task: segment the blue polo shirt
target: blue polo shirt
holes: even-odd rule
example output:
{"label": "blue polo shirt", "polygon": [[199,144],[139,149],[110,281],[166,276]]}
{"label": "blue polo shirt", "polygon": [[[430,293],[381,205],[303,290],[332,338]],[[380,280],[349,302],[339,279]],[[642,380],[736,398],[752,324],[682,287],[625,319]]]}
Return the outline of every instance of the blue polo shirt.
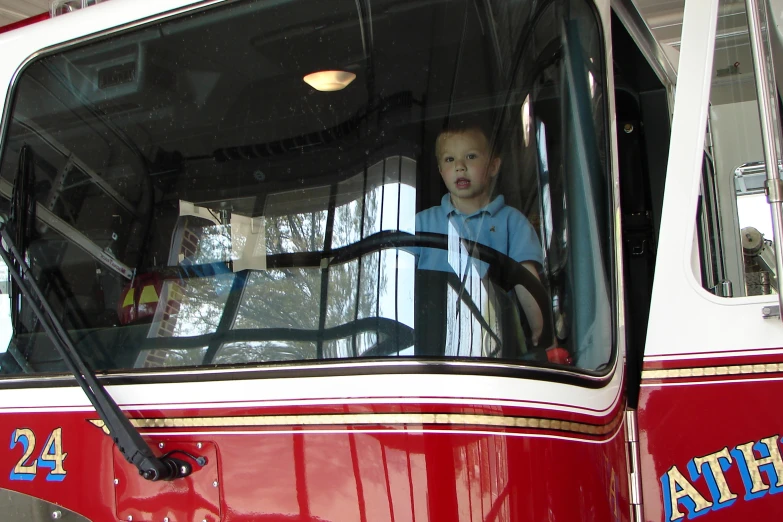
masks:
{"label": "blue polo shirt", "polygon": [[[523,214],[515,208],[505,205],[504,196],[498,196],[483,208],[469,215],[465,215],[454,207],[447,192],[443,197],[440,205],[424,210],[416,215],[416,231],[444,234],[449,237],[449,250],[429,248],[421,248],[418,253],[417,268],[427,270],[452,271],[460,275],[465,273],[470,258],[461,243],[460,238],[486,245],[510,257],[518,262],[532,261],[543,265],[543,255],[540,243],[533,227]],[[487,269],[486,263],[473,261],[482,278]]]}

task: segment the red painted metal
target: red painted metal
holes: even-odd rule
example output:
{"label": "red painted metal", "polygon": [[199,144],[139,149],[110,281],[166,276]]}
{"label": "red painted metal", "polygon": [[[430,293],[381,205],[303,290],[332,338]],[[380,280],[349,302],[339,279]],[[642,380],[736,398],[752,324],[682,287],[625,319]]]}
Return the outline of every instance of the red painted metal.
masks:
{"label": "red painted metal", "polygon": [[[455,520],[490,520],[627,521],[629,500],[625,446],[619,412],[606,435],[592,436],[570,430],[499,428],[495,426],[449,424],[429,425],[290,425],[239,427],[235,417],[218,417],[227,411],[199,411],[210,415],[209,427],[168,427],[160,412],[145,411],[143,416],[158,418],[160,426],[140,430],[157,453],[177,448],[208,456],[207,466],[194,470],[189,488],[175,484],[142,484],[128,464],[120,461],[110,439],[92,422],[98,417],[92,412],[2,414],[0,425],[31,428],[41,442],[54,428],[61,427],[67,477],[60,482],[48,482],[43,471],[31,482],[9,481],[9,473],[22,455],[21,447],[0,453],[0,488],[14,489],[60,505],[93,520],[152,520],[213,520],[218,509],[223,521],[278,520],[402,521]],[[322,416],[324,410],[291,407],[275,410],[274,415]],[[270,408],[232,409],[234,415],[270,417]],[[379,412],[389,406],[342,407],[342,413]],[[165,419],[188,413],[167,411]],[[430,410],[434,405],[422,405],[418,411]],[[138,412],[129,412],[130,417],[139,418]]]}
{"label": "red painted metal", "polygon": [[[707,501],[717,504],[703,475],[692,480],[687,465],[695,458],[707,456],[726,448],[729,452],[738,445],[753,442],[779,434],[781,424],[778,409],[779,398],[783,392],[783,374],[774,373],[742,374],[680,379],[645,380],[641,391],[638,418],[640,434],[641,465],[643,476],[643,496],[646,521],[689,520],[694,517],[683,504],[678,505],[685,518],[673,512],[667,517],[665,511],[667,501],[661,481],[668,478],[665,474],[675,466]],[[719,509],[710,508],[697,515],[699,519],[708,522],[747,520],[775,520],[783,516],[783,495],[766,494],[756,499],[748,499],[738,460],[735,454],[723,473],[731,494],[738,495],[735,501]],[[762,359],[745,359],[741,363],[733,358],[734,364],[761,363]],[[761,478],[768,484],[770,479],[764,471]],[[679,360],[677,367],[690,367]],[[763,458],[757,450],[754,457]]]}
{"label": "red painted metal", "polygon": [[[165,453],[177,451],[173,456],[187,462],[192,465],[193,471],[191,475],[181,480],[151,482],[141,477],[136,468],[127,462],[115,446],[113,453],[113,461],[115,489],[116,515],[118,520],[142,520],[161,521],[167,518],[171,521],[180,519],[189,520],[204,520],[211,522],[220,521],[220,499],[219,462],[215,445],[210,442],[189,442],[157,440],[158,448]],[[208,460],[204,466],[199,465],[191,459],[179,452],[184,451],[191,455],[204,457]]]}

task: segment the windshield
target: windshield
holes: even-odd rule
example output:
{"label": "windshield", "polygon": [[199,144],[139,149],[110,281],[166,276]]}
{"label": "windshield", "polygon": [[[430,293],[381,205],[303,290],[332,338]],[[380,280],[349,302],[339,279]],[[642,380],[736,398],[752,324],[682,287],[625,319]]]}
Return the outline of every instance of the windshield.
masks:
{"label": "windshield", "polygon": [[[0,169],[0,195],[12,225],[32,216],[32,225],[16,228],[16,241],[83,358],[96,370],[215,365],[237,365],[386,357],[485,359],[601,372],[609,366],[613,352],[610,207],[602,39],[594,9],[584,0],[526,1],[422,0],[302,0],[232,2],[61,50],[28,64],[15,85]],[[34,317],[12,290],[14,337],[0,357],[0,370],[5,374],[63,372],[65,367]],[[35,158],[30,172],[18,167],[24,149]]]}

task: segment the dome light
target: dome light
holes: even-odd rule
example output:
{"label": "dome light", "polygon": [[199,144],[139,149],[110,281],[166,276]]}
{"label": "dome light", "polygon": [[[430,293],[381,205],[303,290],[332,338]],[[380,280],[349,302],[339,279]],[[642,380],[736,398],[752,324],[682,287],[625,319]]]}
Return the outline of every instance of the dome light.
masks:
{"label": "dome light", "polygon": [[312,73],[304,76],[303,80],[309,85],[318,91],[327,92],[342,90],[346,87],[356,78],[356,74],[346,71],[341,71],[332,70],[328,71],[321,71]]}

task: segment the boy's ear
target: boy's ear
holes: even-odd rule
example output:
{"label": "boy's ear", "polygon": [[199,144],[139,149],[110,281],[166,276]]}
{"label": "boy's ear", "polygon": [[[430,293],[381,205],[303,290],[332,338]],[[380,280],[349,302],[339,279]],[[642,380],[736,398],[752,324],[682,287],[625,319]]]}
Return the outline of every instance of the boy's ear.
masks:
{"label": "boy's ear", "polygon": [[502,162],[501,158],[497,157],[496,157],[491,160],[489,167],[489,170],[490,176],[494,178],[498,173]]}

